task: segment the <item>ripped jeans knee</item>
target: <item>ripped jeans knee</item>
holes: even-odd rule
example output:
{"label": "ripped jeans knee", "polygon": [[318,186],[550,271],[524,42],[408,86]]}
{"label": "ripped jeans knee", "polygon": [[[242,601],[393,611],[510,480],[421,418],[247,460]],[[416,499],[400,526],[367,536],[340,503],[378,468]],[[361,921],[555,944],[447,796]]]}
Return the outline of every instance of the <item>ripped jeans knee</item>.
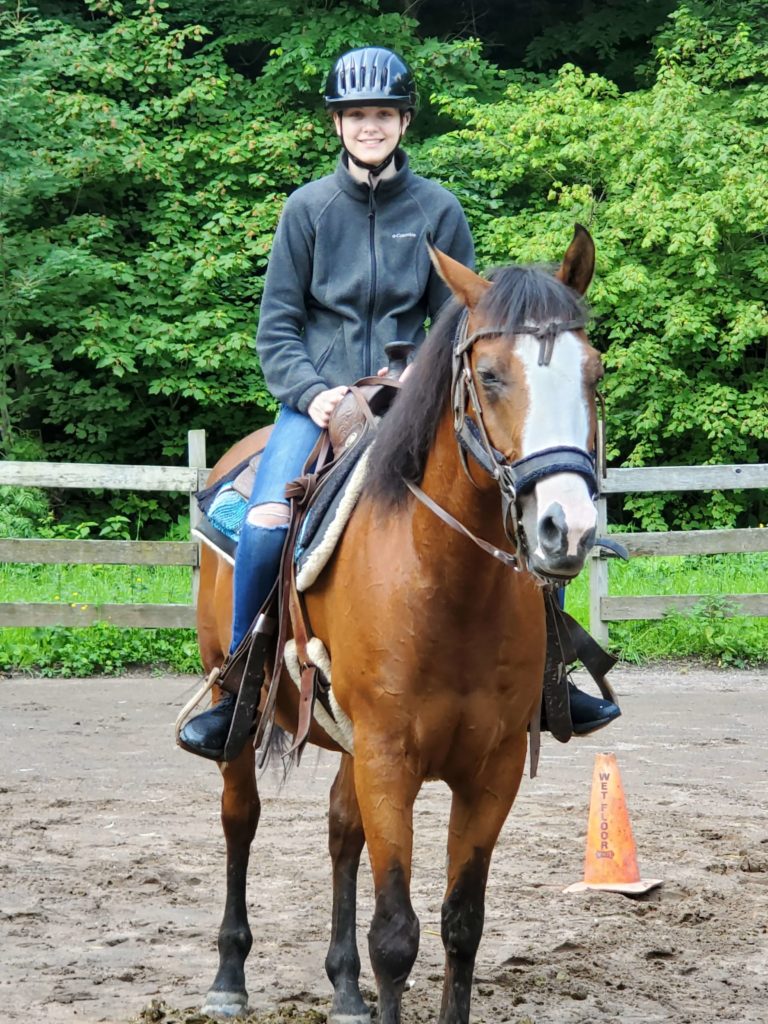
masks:
{"label": "ripped jeans knee", "polygon": [[240,534],[235,561],[233,629],[230,651],[234,651],[247,632],[271,590],[277,577],[288,528],[289,512],[287,504],[274,502],[254,506],[248,509]]}
{"label": "ripped jeans knee", "polygon": [[261,527],[269,529],[287,528],[289,520],[289,508],[287,504],[274,502],[251,506],[247,510],[244,527]]}

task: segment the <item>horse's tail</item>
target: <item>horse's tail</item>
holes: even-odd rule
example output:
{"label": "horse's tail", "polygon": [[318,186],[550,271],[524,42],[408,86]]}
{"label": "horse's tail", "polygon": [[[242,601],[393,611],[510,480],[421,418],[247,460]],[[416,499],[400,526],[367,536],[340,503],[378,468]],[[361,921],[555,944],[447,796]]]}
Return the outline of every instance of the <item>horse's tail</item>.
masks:
{"label": "horse's tail", "polygon": [[287,781],[290,773],[296,762],[295,755],[291,753],[291,747],[293,743],[293,736],[276,724],[270,731],[266,753],[262,765],[262,771],[266,771],[268,767],[282,768],[282,777],[280,781],[280,786],[284,785]]}

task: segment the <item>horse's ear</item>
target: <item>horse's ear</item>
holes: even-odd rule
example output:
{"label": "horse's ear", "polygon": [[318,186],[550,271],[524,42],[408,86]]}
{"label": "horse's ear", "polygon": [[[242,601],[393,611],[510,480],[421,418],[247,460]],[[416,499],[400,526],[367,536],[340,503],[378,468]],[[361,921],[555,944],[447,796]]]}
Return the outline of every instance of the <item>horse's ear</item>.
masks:
{"label": "horse's ear", "polygon": [[479,276],[475,272],[441,251],[434,246],[430,237],[427,237],[427,245],[430,258],[436,271],[449,288],[457,300],[470,311],[474,310],[483,295],[491,285],[489,281]]}
{"label": "horse's ear", "polygon": [[586,293],[593,277],[595,264],[595,246],[592,238],[587,229],[576,223],[573,238],[567,250],[560,267],[555,274],[556,278],[582,295]]}

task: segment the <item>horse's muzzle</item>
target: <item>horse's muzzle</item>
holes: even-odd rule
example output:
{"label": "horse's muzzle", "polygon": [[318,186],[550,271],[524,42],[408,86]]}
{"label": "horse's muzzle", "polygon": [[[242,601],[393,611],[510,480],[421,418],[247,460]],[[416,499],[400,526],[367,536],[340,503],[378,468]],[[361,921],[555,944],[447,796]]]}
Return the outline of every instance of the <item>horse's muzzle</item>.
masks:
{"label": "horse's muzzle", "polygon": [[594,546],[596,534],[596,517],[590,517],[586,522],[584,516],[570,517],[559,502],[552,502],[538,519],[533,530],[528,527],[525,532],[529,540],[535,538],[535,542],[529,545],[528,558],[529,568],[538,575],[554,580],[570,580],[579,574],[583,568],[590,549]]}

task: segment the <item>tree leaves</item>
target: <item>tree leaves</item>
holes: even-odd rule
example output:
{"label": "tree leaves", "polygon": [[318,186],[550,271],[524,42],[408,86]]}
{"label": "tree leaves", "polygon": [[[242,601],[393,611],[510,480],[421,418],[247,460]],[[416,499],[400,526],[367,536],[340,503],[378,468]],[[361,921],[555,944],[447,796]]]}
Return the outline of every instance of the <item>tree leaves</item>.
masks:
{"label": "tree leaves", "polygon": [[[218,449],[271,418],[274,409],[252,348],[264,270],[284,198],[298,185],[333,168],[338,148],[320,100],[326,70],[340,51],[376,39],[401,50],[417,71],[422,109],[408,136],[414,168],[447,184],[463,203],[474,231],[481,265],[548,260],[561,252],[576,220],[590,225],[598,245],[598,272],[591,294],[596,316],[591,335],[606,355],[611,459],[627,464],[765,461],[768,430],[765,387],[768,184],[766,165],[768,33],[764,1],[680,4],[657,38],[655,62],[642,68],[647,88],[624,93],[611,79],[566,63],[555,75],[493,68],[475,39],[420,37],[416,21],[375,0],[216,3],[211,0],[46,2],[0,15],[0,112],[5,130],[0,176],[0,425],[5,452],[24,434],[43,438],[49,459],[151,461],[183,454],[188,427],[207,427]],[[609,38],[601,36],[600,10],[572,26],[556,23],[528,52],[544,62],[563,52],[603,50],[628,82],[627,58],[669,5],[657,1]],[[748,496],[726,496],[707,507],[688,495],[628,500],[624,513],[643,524],[753,523]]]}
{"label": "tree leaves", "polygon": [[[591,296],[597,319],[590,335],[606,354],[610,457],[623,465],[719,463],[765,461],[768,451],[768,406],[765,374],[768,315],[765,298],[768,171],[766,163],[766,93],[752,73],[765,57],[768,32],[765,21],[743,25],[736,16],[756,7],[736,4],[723,16],[721,6],[699,5],[696,16],[684,7],[664,35],[655,84],[646,90],[621,95],[611,83],[566,64],[553,79],[511,80],[502,101],[490,104],[442,95],[442,107],[468,124],[438,152],[430,147],[424,154],[469,206],[482,261],[547,259],[560,250],[574,221],[590,224],[598,247],[598,269]],[[690,496],[669,495],[627,502],[625,508],[647,528],[692,525]],[[700,525],[756,524],[742,496],[725,497],[698,520]],[[747,86],[734,84],[749,72]]]}

